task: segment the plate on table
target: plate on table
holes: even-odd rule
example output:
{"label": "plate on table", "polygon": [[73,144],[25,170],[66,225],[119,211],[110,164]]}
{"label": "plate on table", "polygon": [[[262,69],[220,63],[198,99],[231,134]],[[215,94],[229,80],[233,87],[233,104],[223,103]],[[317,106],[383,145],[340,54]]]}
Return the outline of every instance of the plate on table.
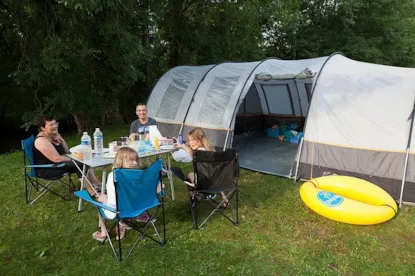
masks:
{"label": "plate on table", "polygon": [[[109,153],[109,148],[103,148],[103,153]],[[96,150],[92,149],[92,153],[95,153],[95,151]]]}
{"label": "plate on table", "polygon": [[103,158],[115,158],[116,154],[117,153],[113,153],[108,152],[104,153],[100,156]]}
{"label": "plate on table", "polygon": [[170,150],[174,149],[174,146],[172,145],[163,145],[158,147],[160,148],[158,149],[163,150]]}

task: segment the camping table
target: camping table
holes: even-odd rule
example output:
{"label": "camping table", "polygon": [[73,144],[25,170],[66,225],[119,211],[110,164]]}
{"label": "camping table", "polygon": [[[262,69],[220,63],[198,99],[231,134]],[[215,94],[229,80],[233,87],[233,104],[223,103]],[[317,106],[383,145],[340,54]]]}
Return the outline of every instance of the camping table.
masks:
{"label": "camping table", "polygon": [[[68,157],[72,159],[73,162],[82,175],[81,184],[80,190],[83,190],[85,186],[85,180],[89,182],[86,176],[87,172],[87,167],[96,168],[103,167],[102,180],[102,193],[105,193],[105,189],[107,173],[107,167],[113,164],[114,158],[98,157],[93,155],[92,159],[86,160],[82,160],[78,158],[72,154],[67,154]],[[176,150],[174,149],[169,149],[167,150],[160,150],[148,152],[144,154],[139,154],[139,157],[147,159],[154,156],[166,156],[167,160],[164,171],[165,171],[169,180],[171,189],[172,196],[172,200],[175,201],[175,196],[173,179],[173,175],[171,171],[170,153]],[[79,199],[78,211],[81,211],[82,207],[82,201],[83,200]],[[82,163],[82,168],[78,165]]]}

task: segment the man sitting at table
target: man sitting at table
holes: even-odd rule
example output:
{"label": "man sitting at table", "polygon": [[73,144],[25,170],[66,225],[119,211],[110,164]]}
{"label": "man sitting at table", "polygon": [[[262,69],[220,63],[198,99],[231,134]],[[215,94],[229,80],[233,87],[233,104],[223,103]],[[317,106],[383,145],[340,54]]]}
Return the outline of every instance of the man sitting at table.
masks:
{"label": "man sitting at table", "polygon": [[157,122],[155,119],[148,117],[147,112],[147,108],[145,104],[141,103],[138,103],[136,107],[136,114],[139,118],[134,121],[133,121],[130,127],[130,137],[129,135],[130,140],[134,141],[138,135],[140,132],[140,134],[144,134],[146,135],[146,139],[148,139],[149,127],[151,125],[156,125],[157,127]]}

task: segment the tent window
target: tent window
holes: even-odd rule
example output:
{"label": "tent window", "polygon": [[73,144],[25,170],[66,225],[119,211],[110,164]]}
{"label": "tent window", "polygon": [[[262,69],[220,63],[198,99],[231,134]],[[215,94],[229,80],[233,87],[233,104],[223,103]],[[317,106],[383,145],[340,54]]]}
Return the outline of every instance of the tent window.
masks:
{"label": "tent window", "polygon": [[168,88],[164,95],[159,108],[157,112],[156,117],[170,119],[175,119],[175,118],[180,106],[180,104],[189,85],[192,81],[192,79],[174,79]]}
{"label": "tent window", "polygon": [[271,114],[294,115],[294,111],[293,102],[288,85],[262,85],[269,111]]}
{"label": "tent window", "polygon": [[221,124],[226,110],[229,102],[232,96],[234,89],[238,82],[239,77],[216,77],[209,89],[203,103],[196,122],[202,123],[213,124]]}
{"label": "tent window", "polygon": [[312,88],[312,84],[308,83],[305,83],[305,88],[307,95],[308,101],[310,104],[311,96]]}

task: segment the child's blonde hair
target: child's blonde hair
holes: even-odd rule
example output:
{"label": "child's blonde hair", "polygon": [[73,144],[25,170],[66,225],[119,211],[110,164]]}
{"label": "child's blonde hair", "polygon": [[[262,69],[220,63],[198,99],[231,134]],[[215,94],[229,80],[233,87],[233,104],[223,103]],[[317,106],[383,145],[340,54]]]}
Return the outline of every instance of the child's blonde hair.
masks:
{"label": "child's blonde hair", "polygon": [[215,148],[207,138],[203,130],[199,128],[196,128],[189,132],[188,137],[194,139],[192,140],[200,141],[203,147],[206,148],[207,151],[215,151]]}
{"label": "child's blonde hair", "polygon": [[124,160],[129,160],[130,158],[134,158],[138,165],[140,164],[139,160],[139,156],[137,152],[133,149],[129,147],[124,147],[120,148],[114,160],[113,164],[112,169],[119,168],[123,168]]}

